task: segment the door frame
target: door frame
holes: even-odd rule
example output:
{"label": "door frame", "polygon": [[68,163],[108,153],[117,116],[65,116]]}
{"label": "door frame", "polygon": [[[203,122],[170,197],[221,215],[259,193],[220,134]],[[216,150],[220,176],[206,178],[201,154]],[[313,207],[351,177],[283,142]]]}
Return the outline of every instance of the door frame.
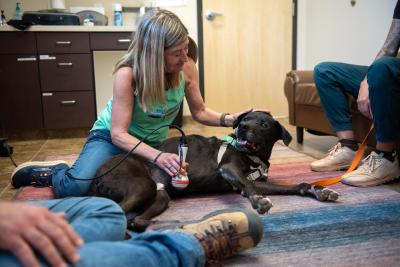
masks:
{"label": "door frame", "polygon": [[[198,63],[199,79],[199,83],[201,94],[204,98],[205,94],[204,87],[204,54],[203,31],[203,22],[202,18],[203,10],[202,0],[197,0],[197,14],[198,36]],[[297,66],[297,27],[298,5],[298,0],[292,0],[292,70],[296,70]]]}

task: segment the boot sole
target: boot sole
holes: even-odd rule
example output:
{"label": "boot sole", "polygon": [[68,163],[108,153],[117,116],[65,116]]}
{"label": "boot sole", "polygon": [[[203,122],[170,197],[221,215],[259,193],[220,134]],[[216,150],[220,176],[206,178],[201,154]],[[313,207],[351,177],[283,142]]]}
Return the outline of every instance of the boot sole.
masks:
{"label": "boot sole", "polygon": [[24,168],[32,166],[51,166],[61,164],[65,164],[69,166],[68,162],[67,162],[63,160],[58,160],[54,161],[38,161],[26,162],[19,165],[15,168],[11,175],[11,177],[10,181],[12,185],[12,177],[13,177],[15,173]]}

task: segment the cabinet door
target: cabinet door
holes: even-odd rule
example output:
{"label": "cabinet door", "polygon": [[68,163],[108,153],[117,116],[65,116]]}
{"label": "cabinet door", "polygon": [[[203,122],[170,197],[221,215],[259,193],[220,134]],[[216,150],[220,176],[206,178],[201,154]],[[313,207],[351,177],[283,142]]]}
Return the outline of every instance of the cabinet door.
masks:
{"label": "cabinet door", "polygon": [[42,119],[42,113],[41,96],[39,80],[38,65],[37,59],[35,55],[0,55],[0,98],[1,102],[0,109],[0,119],[6,132],[17,130],[35,129],[42,128],[43,124]]}

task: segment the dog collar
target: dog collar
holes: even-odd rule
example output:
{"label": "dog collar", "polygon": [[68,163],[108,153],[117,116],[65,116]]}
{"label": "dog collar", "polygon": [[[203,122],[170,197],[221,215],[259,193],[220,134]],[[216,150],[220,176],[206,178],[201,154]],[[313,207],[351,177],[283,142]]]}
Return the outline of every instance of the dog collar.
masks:
{"label": "dog collar", "polygon": [[225,142],[223,143],[231,144],[229,145],[235,146],[236,142],[236,139],[231,136],[227,135],[224,136],[220,139]]}
{"label": "dog collar", "polygon": [[248,156],[248,158],[252,160],[254,163],[258,164],[258,167],[254,167],[250,166],[250,173],[246,176],[247,180],[254,181],[262,177],[266,180],[268,177],[268,173],[269,167],[257,157],[255,156]]}

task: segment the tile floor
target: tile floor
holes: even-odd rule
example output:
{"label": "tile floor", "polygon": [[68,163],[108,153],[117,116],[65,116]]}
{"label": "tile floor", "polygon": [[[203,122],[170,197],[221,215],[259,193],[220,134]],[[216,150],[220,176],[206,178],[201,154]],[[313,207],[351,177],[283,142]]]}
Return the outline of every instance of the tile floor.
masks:
{"label": "tile floor", "polygon": [[[67,154],[79,153],[85,141],[87,135],[88,129],[78,129],[80,130],[55,131],[45,132],[41,131],[18,134],[9,138],[9,142],[14,148],[13,158],[17,164],[34,160],[44,160],[47,156],[69,155]],[[291,142],[290,147],[300,152],[305,153],[314,157],[319,158],[326,153],[328,149],[336,143],[336,138],[327,136],[317,136],[305,133],[304,138],[304,144],[297,144],[295,138],[295,127],[289,125],[287,119],[281,119],[280,121],[293,136],[293,141]],[[10,177],[14,167],[10,159],[2,157],[0,160],[0,199],[12,199],[17,191],[11,187],[9,181]],[[208,127],[195,122],[190,118],[184,118],[183,130],[187,134],[200,134],[206,136],[220,136],[231,133],[233,129],[218,127]],[[169,136],[175,136],[179,135],[178,130],[172,129]]]}

